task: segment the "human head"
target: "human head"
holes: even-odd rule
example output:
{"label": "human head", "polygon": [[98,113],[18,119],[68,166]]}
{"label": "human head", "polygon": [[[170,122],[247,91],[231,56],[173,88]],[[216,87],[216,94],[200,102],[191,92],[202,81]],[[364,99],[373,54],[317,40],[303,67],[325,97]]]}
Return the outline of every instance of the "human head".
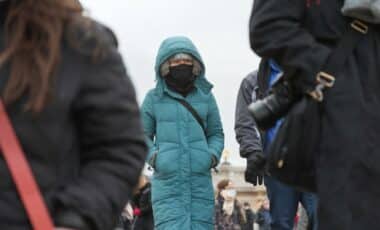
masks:
{"label": "human head", "polygon": [[[210,92],[213,86],[206,78],[206,69],[201,56],[198,50],[192,41],[188,37],[180,36],[174,36],[166,39],[162,42],[157,53],[155,67],[156,79],[157,83],[156,88],[156,93],[159,95],[163,95],[163,93],[169,89],[169,91],[174,91],[185,96],[195,89],[207,94]],[[178,59],[183,59],[185,56],[187,60],[191,57],[193,66],[185,65],[182,61],[182,65],[170,67],[169,62],[173,60],[172,58]],[[180,84],[176,84],[178,79]],[[179,91],[175,90],[179,88]]]}
{"label": "human head", "polygon": [[232,181],[228,180],[223,180],[219,182],[218,186],[219,194],[220,195],[226,200],[231,200],[229,201],[235,200],[237,193],[236,189],[235,189],[233,184]]}
{"label": "human head", "polygon": [[220,193],[221,192],[227,188],[230,188],[232,186],[232,182],[228,179],[224,179],[220,181],[217,185],[217,188],[219,195]]}
{"label": "human head", "polygon": [[262,207],[267,210],[271,209],[270,208],[270,203],[268,199],[265,199],[263,202]]}
{"label": "human head", "polygon": [[38,112],[42,110],[47,101],[51,90],[52,76],[59,62],[62,36],[66,25],[70,24],[73,19],[81,16],[82,8],[78,0],[23,0],[13,1],[9,0],[5,17],[5,49],[0,55],[0,64],[10,62],[10,77],[3,94],[4,100],[7,104],[14,102],[22,96],[27,95],[28,99],[26,109]]}
{"label": "human head", "polygon": [[183,96],[187,96],[194,88],[196,79],[199,75],[201,71],[199,62],[194,58],[191,54],[182,52],[178,52],[165,61],[161,67],[161,73],[168,87],[178,93],[182,94]]}
{"label": "human head", "polygon": [[202,68],[200,62],[190,54],[185,52],[177,52],[166,60],[161,66],[160,69],[160,73],[162,77],[163,77],[167,76],[170,72],[170,67],[175,67],[180,65],[184,65],[193,66],[192,71],[193,75],[195,76],[199,76],[202,70]]}

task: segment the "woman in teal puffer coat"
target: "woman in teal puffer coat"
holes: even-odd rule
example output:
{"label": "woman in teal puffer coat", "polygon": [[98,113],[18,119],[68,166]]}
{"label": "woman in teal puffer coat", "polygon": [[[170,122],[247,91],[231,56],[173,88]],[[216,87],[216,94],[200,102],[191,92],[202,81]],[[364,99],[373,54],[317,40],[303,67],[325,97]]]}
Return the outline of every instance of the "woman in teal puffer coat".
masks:
{"label": "woman in teal puffer coat", "polygon": [[[185,37],[170,37],[163,42],[158,53],[155,66],[157,85],[147,94],[142,107],[144,130],[150,146],[148,161],[155,170],[152,181],[152,196],[155,224],[156,230],[213,230],[214,195],[210,169],[217,164],[224,146],[224,136],[218,108],[214,97],[211,92],[212,86],[205,78],[205,66],[199,53],[191,41]],[[177,100],[184,100],[192,106],[200,116],[204,130],[190,111]]]}

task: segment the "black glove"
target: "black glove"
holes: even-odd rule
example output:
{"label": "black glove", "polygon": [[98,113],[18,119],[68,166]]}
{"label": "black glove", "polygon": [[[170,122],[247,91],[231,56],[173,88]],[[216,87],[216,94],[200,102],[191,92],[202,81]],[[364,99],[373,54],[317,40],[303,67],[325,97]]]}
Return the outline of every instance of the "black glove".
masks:
{"label": "black glove", "polygon": [[245,172],[245,180],[250,183],[251,183],[256,186],[256,185],[260,185],[263,184],[263,179],[265,172],[265,168],[266,160],[264,154],[261,152],[255,152],[250,154],[247,158],[247,168]]}

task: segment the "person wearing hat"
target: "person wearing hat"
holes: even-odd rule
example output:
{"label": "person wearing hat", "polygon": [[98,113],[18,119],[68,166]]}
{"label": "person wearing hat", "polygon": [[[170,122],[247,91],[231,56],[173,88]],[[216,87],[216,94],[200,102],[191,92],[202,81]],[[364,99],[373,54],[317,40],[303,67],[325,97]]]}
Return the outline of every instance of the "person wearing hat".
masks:
{"label": "person wearing hat", "polygon": [[156,230],[184,230],[191,229],[204,230],[213,229],[214,199],[214,194],[211,176],[211,169],[217,165],[224,147],[224,134],[217,104],[211,90],[213,85],[205,79],[205,66],[199,53],[193,43],[187,37],[170,37],[162,43],[157,55],[155,68],[157,84],[155,88],[148,92],[142,106],[143,125],[150,149],[147,160],[154,170],[152,181],[152,198],[155,226]]}

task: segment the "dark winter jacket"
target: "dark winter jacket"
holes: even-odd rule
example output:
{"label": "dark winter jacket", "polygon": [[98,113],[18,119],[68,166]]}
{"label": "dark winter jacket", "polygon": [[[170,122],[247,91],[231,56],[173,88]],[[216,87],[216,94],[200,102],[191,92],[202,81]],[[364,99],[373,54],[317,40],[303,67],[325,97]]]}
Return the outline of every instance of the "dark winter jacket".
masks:
{"label": "dark winter jacket", "polygon": [[256,223],[259,225],[259,229],[262,230],[271,230],[271,225],[272,221],[271,216],[269,210],[268,210],[261,208],[257,213]]}
{"label": "dark winter jacket", "polygon": [[152,212],[151,192],[151,187],[150,183],[147,183],[144,187],[140,189],[138,193],[133,197],[133,205],[134,209],[136,206],[141,211],[141,215],[150,214],[152,214],[153,210]]}
{"label": "dark winter jacket", "polygon": [[[317,178],[319,202],[319,229],[377,229],[380,214],[377,209],[380,202],[378,191],[380,191],[380,157],[379,153],[380,143],[380,82],[379,74],[380,68],[378,61],[380,54],[380,30],[378,25],[369,25],[368,33],[364,36],[347,59],[345,65],[337,75],[334,87],[326,91],[322,107],[323,111],[320,150],[317,160]],[[343,17],[340,12],[344,0],[322,0],[318,1],[310,0],[255,0],[250,25],[251,46],[261,57],[272,58],[283,68],[285,76],[293,78],[298,88],[304,91],[310,90],[314,88],[316,74],[322,70],[329,56],[347,30],[351,29],[349,24],[353,19]],[[357,199],[364,196],[366,199]]]}
{"label": "dark winter jacket", "polygon": [[248,110],[248,106],[253,102],[257,100],[259,95],[257,94],[259,93],[257,79],[257,70],[249,74],[242,82],[239,90],[238,95],[236,106],[235,117],[235,128],[236,138],[240,146],[240,155],[243,157],[249,157],[247,156],[256,152],[262,152],[262,142],[261,138],[260,133],[252,116]]}
{"label": "dark winter jacket", "polygon": [[246,223],[244,215],[242,212],[240,204],[235,199],[233,210],[231,215],[227,215],[223,209],[224,199],[224,198],[219,195],[217,198],[216,202],[215,211],[215,230],[244,230],[244,227]]}
{"label": "dark winter jacket", "polygon": [[151,187],[149,183],[142,188],[140,190],[134,197],[133,202],[133,207],[134,209],[138,209],[140,211],[139,215],[135,215],[134,225],[134,229],[139,230],[152,230],[154,229],[154,225],[153,212],[151,198]]}
{"label": "dark winter jacket", "polygon": [[133,230],[132,227],[133,223],[134,224],[133,220],[129,220],[129,219],[122,215],[119,218],[118,224],[117,224],[116,228],[112,229],[115,230]]}
{"label": "dark winter jacket", "polygon": [[245,223],[243,228],[241,229],[244,230],[254,230],[254,225],[256,217],[255,213],[249,208],[244,210],[246,219],[246,223]]}
{"label": "dark winter jacket", "polygon": [[[73,48],[65,37],[62,42],[62,54],[53,85],[53,95],[50,102],[40,114],[33,114],[24,110],[25,98],[7,107],[8,113],[47,205],[56,225],[82,230],[86,224],[89,230],[112,230],[137,181],[146,156],[146,147],[133,86],[127,74],[121,57],[114,43],[115,39],[108,29],[94,22],[87,29],[77,28],[75,40],[81,47]],[[0,229],[15,230],[24,230],[31,229],[3,157],[0,156]],[[9,76],[9,65],[4,65],[0,70],[0,92],[3,91]],[[96,45],[104,55],[95,62],[91,54]],[[1,47],[4,47],[4,29],[1,25],[0,39]]]}
{"label": "dark winter jacket", "polygon": [[254,120],[248,109],[249,105],[257,100],[264,98],[266,96],[266,92],[269,86],[268,85],[267,76],[269,76],[269,66],[264,58],[260,64],[259,70],[252,72],[245,77],[242,82],[239,90],[237,100],[235,114],[235,130],[236,138],[240,146],[240,155],[245,158],[254,153],[263,151],[263,144],[265,141],[265,132],[258,129]]}

